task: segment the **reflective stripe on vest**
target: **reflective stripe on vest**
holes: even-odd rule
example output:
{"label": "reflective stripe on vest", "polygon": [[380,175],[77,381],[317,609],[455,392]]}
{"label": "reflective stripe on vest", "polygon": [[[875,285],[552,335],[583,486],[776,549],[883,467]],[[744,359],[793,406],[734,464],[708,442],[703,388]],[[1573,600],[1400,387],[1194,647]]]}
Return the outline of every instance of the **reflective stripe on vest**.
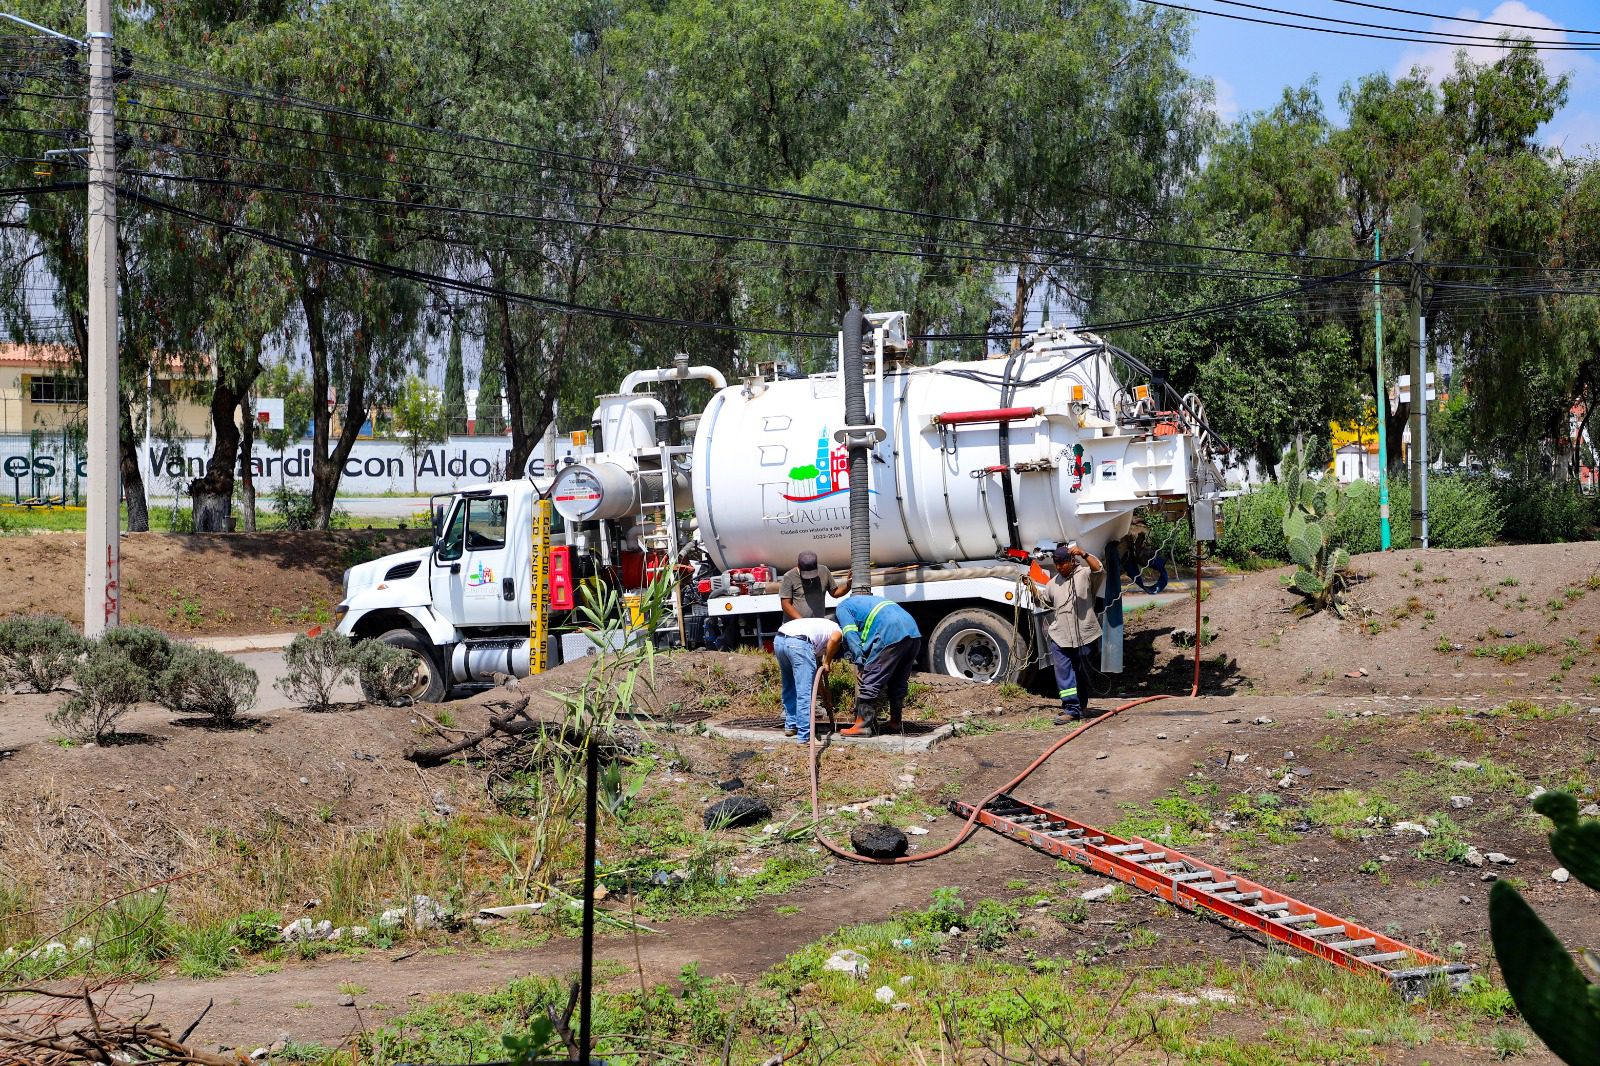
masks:
{"label": "reflective stripe on vest", "polygon": [[890,605],[889,601],[884,601],[874,607],[867,617],[861,630],[861,635],[863,640],[869,639],[871,630],[875,620],[879,612]]}

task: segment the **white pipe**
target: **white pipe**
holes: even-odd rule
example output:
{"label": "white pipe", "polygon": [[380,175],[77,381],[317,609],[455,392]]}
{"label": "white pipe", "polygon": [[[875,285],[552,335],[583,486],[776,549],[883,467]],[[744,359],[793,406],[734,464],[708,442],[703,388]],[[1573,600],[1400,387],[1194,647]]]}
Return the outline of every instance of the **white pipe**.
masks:
{"label": "white pipe", "polygon": [[631,393],[641,384],[656,382],[702,380],[710,382],[715,390],[725,389],[727,385],[724,375],[714,367],[701,365],[699,366],[678,366],[631,372],[624,378],[619,391],[622,395]]}

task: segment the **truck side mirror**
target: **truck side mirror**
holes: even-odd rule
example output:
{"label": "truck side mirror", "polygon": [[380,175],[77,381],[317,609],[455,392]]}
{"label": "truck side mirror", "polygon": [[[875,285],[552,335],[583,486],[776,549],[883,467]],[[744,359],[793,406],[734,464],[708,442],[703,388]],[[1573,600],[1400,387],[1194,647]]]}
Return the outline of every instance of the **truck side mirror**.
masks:
{"label": "truck side mirror", "polygon": [[438,504],[433,507],[432,514],[432,538],[436,548],[440,538],[444,521],[444,509],[442,504]]}

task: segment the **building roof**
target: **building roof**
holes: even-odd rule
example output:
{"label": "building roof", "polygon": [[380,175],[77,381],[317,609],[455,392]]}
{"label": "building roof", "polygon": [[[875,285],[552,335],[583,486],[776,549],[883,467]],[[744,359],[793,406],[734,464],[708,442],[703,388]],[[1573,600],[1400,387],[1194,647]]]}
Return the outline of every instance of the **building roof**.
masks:
{"label": "building roof", "polygon": [[[11,344],[0,344],[0,366],[5,366],[56,370],[71,369],[75,367],[76,359],[72,349],[65,345],[57,344]],[[163,373],[172,376],[186,376],[182,357],[173,355],[164,357],[165,366]],[[199,357],[209,370],[212,361],[209,355]]]}

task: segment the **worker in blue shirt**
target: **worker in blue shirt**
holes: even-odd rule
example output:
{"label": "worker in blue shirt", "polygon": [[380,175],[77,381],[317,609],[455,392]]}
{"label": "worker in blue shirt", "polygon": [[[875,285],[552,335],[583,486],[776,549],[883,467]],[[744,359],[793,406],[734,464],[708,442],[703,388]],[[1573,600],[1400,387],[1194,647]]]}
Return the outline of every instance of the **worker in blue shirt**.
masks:
{"label": "worker in blue shirt", "polygon": [[876,731],[878,716],[886,702],[889,710],[889,730],[899,732],[902,728],[902,714],[910,677],[920,652],[921,634],[913,618],[904,608],[881,597],[868,594],[854,594],[841,601],[836,610],[837,621],[842,628],[846,654],[859,668],[854,724],[840,732],[845,736],[873,736]]}

